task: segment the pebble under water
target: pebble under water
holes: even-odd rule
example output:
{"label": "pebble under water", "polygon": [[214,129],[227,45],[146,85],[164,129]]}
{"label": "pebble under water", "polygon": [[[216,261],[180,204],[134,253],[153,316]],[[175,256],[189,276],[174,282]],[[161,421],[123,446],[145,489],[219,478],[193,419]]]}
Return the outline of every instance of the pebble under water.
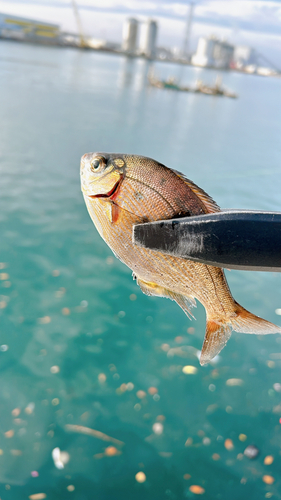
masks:
{"label": "pebble under water", "polygon": [[[238,94],[237,99],[180,93],[148,87],[146,78],[150,62],[102,53],[47,47],[0,41],[0,173],[0,323],[0,495],[3,500],[31,499],[116,500],[179,500],[198,497],[222,500],[281,498],[281,335],[254,336],[234,333],[225,348],[211,364],[200,368],[198,358],[205,333],[205,310],[199,303],[194,313],[196,321],[190,321],[174,302],[143,295],[127,268],[115,258],[98,234],[88,215],[80,189],[79,170],[80,157],[86,152],[97,151],[133,153],[151,157],[182,172],[210,194],[221,207],[280,211],[281,165],[281,107],[280,100],[281,80],[229,72],[221,73],[224,85]],[[231,271],[226,275],[235,299],[252,312],[281,326],[281,274]],[[161,78],[176,76],[187,86],[199,78],[208,83],[213,83],[218,72],[157,62],[153,71]]]}

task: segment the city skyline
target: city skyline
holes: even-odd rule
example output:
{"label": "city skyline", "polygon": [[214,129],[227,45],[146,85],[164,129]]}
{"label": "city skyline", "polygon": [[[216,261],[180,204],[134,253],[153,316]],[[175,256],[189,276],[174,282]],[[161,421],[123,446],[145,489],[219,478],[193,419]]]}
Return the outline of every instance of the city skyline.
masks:
{"label": "city skyline", "polygon": [[[281,2],[269,0],[230,0],[226,2],[221,0],[195,1],[190,47],[194,52],[199,36],[215,34],[237,44],[244,44],[254,46],[281,66]],[[190,2],[163,0],[119,0],[117,4],[116,0],[103,0],[101,8],[101,0],[76,0],[85,34],[93,37],[106,39],[113,42],[120,42],[122,38],[122,25],[127,16],[132,16],[141,19],[148,17],[157,20],[159,26],[158,41],[159,46],[181,48],[184,41],[185,28]],[[70,0],[9,0],[0,0],[0,11],[59,24],[64,31],[76,32],[77,28]]]}

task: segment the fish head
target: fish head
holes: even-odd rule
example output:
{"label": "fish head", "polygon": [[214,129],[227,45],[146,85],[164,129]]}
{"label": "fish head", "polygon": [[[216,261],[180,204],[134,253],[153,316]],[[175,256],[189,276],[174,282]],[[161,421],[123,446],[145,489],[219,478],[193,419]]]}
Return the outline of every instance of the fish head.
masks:
{"label": "fish head", "polygon": [[80,165],[81,187],[84,196],[92,198],[111,198],[118,190],[125,175],[125,160],[121,154],[95,153],[87,153],[82,156]]}

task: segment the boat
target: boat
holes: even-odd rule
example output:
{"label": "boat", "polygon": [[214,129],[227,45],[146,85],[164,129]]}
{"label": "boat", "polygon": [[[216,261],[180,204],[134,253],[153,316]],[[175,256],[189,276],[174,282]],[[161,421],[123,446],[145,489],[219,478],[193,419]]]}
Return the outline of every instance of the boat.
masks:
{"label": "boat", "polygon": [[217,77],[214,86],[209,86],[205,84],[200,80],[197,80],[194,87],[181,86],[174,77],[170,77],[166,80],[160,80],[156,78],[153,74],[148,75],[148,80],[150,85],[158,88],[175,90],[184,92],[199,93],[215,96],[224,96],[232,98],[237,98],[237,94],[223,87],[221,81],[220,77]]}

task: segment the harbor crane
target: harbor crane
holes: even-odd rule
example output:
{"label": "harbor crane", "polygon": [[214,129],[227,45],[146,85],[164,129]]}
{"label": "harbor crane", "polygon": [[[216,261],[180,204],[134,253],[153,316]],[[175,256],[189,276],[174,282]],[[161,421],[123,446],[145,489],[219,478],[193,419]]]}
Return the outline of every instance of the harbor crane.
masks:
{"label": "harbor crane", "polygon": [[87,40],[84,35],[81,20],[76,2],[75,0],[72,0],[72,3],[74,15],[76,20],[78,33],[79,37],[79,47],[82,48],[89,48],[89,45]]}

